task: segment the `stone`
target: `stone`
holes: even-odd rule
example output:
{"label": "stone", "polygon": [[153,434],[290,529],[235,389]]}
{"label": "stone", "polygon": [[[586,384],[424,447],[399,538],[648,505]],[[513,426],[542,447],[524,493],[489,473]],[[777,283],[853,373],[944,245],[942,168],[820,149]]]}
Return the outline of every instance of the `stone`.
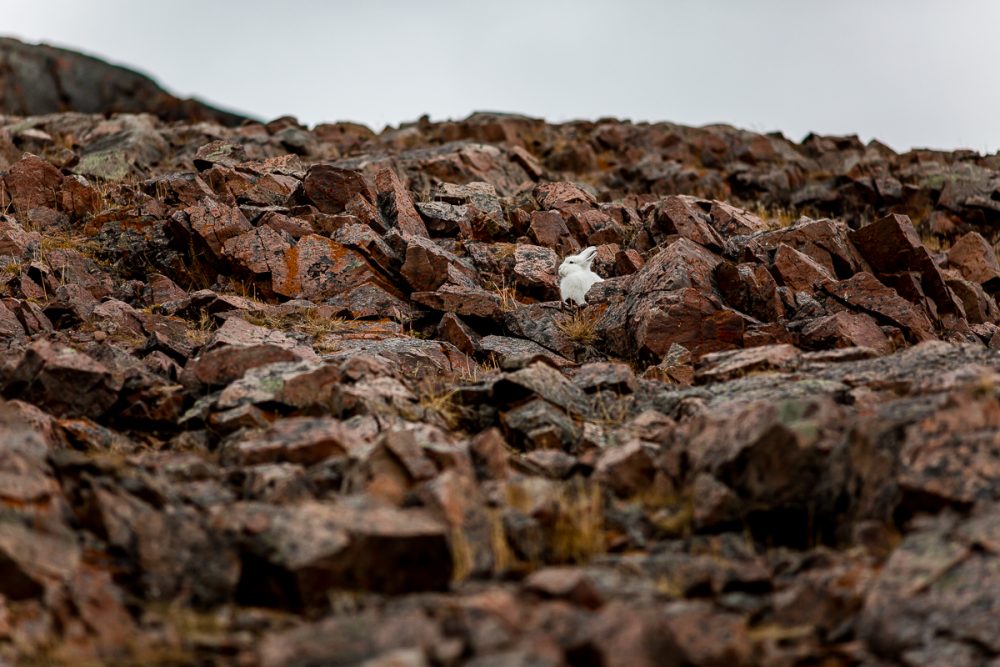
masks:
{"label": "stone", "polygon": [[344,212],[349,202],[357,195],[370,204],[374,204],[377,197],[361,172],[319,163],[310,167],[303,181],[303,190],[306,198],[324,213],[336,214]]}
{"label": "stone", "polygon": [[824,290],[833,297],[849,306],[886,321],[902,329],[911,341],[918,342],[934,338],[932,324],[925,313],[881,283],[873,275],[863,272],[849,279],[824,286]]}
{"label": "stone", "polygon": [[223,458],[231,464],[242,466],[270,463],[291,463],[307,465],[318,463],[332,456],[347,456],[361,444],[360,439],[343,426],[340,421],[326,417],[290,417],[279,420],[261,433],[241,434],[223,447]]}
{"label": "stone", "polygon": [[830,315],[812,320],[802,329],[800,338],[802,346],[808,349],[822,350],[861,347],[869,348],[880,354],[890,354],[895,347],[872,317],[863,313],[841,311]]}
{"label": "stone", "polygon": [[404,233],[419,236],[427,237],[428,233],[423,221],[413,205],[413,201],[396,174],[392,169],[383,169],[376,175],[376,184],[379,210],[386,226],[390,228],[397,228]]}
{"label": "stone", "polygon": [[554,301],[558,299],[558,285],[556,275],[557,256],[552,249],[529,245],[518,244],[514,251],[514,262],[513,274],[515,284],[526,293],[544,301]]}
{"label": "stone", "polygon": [[286,250],[282,262],[271,270],[273,290],[282,296],[319,300],[344,292],[353,287],[369,282],[382,282],[362,255],[349,248],[319,235],[309,235],[300,239],[296,245]]}
{"label": "stone", "polygon": [[786,344],[765,345],[742,350],[706,354],[699,359],[696,366],[695,381],[701,384],[731,380],[753,373],[786,371],[793,367],[800,354],[794,346]]}
{"label": "stone", "polygon": [[785,307],[777,292],[777,284],[769,271],[763,265],[755,263],[745,263],[735,264],[725,261],[716,266],[715,275],[719,292],[728,305],[763,322],[773,322],[785,316]]}
{"label": "stone", "polygon": [[3,178],[7,190],[18,213],[25,216],[30,209],[38,207],[57,208],[61,199],[60,192],[64,178],[57,168],[45,160],[35,155],[27,154],[12,166]]}
{"label": "stone", "polygon": [[618,496],[624,498],[636,497],[652,485],[656,471],[652,456],[646,444],[638,440],[632,440],[620,446],[605,450],[598,458],[594,473],[598,482]]}
{"label": "stone", "polygon": [[780,244],[775,251],[773,269],[780,283],[795,292],[815,293],[817,286],[830,282],[833,278],[820,264],[804,254],[784,244]]}
{"label": "stone", "polygon": [[221,253],[236,266],[254,276],[269,276],[284,260],[284,256],[292,247],[290,240],[269,226],[260,226],[227,239],[222,243]]}
{"label": "stone", "polygon": [[557,211],[536,211],[531,213],[531,221],[528,231],[530,236],[538,245],[553,249],[559,256],[577,253],[581,248],[580,243],[572,236],[561,214]]}
{"label": "stone", "polygon": [[30,344],[3,385],[3,396],[25,400],[44,406],[50,412],[59,416],[81,416],[100,417],[116,402],[123,381],[103,364],[74,349],[50,343],[42,339]]}
{"label": "stone", "polygon": [[719,234],[711,225],[709,214],[698,205],[703,201],[693,197],[673,195],[664,199],[653,209],[650,220],[654,240],[658,243],[668,236],[676,234],[713,251],[721,251],[724,244]]}
{"label": "stone", "polygon": [[250,528],[258,536],[249,547],[263,561],[253,580],[248,578],[243,595],[251,602],[268,603],[268,581],[289,581],[277,590],[294,597],[284,602],[291,607],[323,608],[328,593],[339,589],[383,592],[388,594],[440,590],[447,586],[452,574],[452,558],[448,547],[446,526],[433,519],[423,510],[360,505],[346,501],[326,504],[313,501],[283,508],[257,504],[245,504],[236,508],[229,520],[238,529]]}
{"label": "stone", "polygon": [[252,226],[239,209],[235,207],[231,207],[214,200],[206,198],[195,205],[185,209],[192,230],[211,252],[216,257],[222,257],[224,244],[231,239],[252,230]]}
{"label": "stone", "polygon": [[32,248],[39,248],[42,236],[37,232],[28,232],[16,221],[11,217],[0,215],[0,256],[8,256],[16,258],[24,257]]}
{"label": "stone", "polygon": [[0,561],[3,575],[0,579],[0,594],[13,601],[39,597],[49,585],[68,580],[79,566],[81,559],[81,550],[72,536],[57,534],[47,534],[7,520],[0,523]]}
{"label": "stone", "polygon": [[981,235],[975,232],[970,232],[957,240],[947,252],[948,264],[952,267],[957,268],[965,279],[981,285],[990,295],[1000,291],[1000,263],[993,248]]}

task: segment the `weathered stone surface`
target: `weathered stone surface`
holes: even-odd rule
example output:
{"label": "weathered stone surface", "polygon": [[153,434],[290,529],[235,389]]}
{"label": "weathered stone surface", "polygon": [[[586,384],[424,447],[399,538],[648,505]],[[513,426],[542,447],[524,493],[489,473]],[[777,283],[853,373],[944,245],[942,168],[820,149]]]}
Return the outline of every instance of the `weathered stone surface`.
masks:
{"label": "weathered stone surface", "polygon": [[793,346],[785,344],[767,345],[729,352],[721,352],[704,355],[697,362],[695,380],[700,383],[708,383],[729,380],[745,376],[752,373],[783,371],[792,367],[799,357],[799,351]]}
{"label": "weathered stone surface", "polygon": [[980,284],[992,295],[1000,290],[1000,263],[994,250],[986,240],[979,234],[975,232],[971,232],[961,237],[947,252],[949,266],[956,267],[967,280]]}
{"label": "weathered stone surface", "polygon": [[901,297],[893,290],[880,283],[873,275],[861,272],[851,278],[823,287],[830,295],[846,304],[900,328],[906,333],[908,338],[916,342],[929,340],[934,337],[932,325],[926,314]]}
{"label": "weathered stone surface", "polygon": [[338,294],[358,285],[377,280],[377,274],[359,253],[329,239],[316,235],[311,235],[302,238],[285,252],[282,263],[271,268],[272,285],[275,292],[288,297],[317,300]]}
{"label": "weathered stone surface", "polygon": [[[247,581],[245,595],[261,604],[280,602],[293,608],[301,606],[322,606],[328,593],[338,589],[375,591],[393,594],[424,590],[441,590],[451,578],[452,560],[447,543],[446,528],[421,510],[358,505],[346,501],[335,504],[309,502],[285,508],[248,504],[237,507],[231,522],[253,530],[257,537],[249,546],[250,551],[267,564],[256,581]],[[268,582],[290,577],[291,588],[278,588],[282,593],[294,597],[286,600],[268,600]]]}
{"label": "weathered stone surface", "polygon": [[842,311],[812,321],[801,330],[802,345],[809,349],[823,349],[857,347],[870,348],[880,354],[887,354],[893,351],[892,343],[872,317],[864,314]]}
{"label": "weathered stone surface", "polygon": [[58,169],[45,160],[35,155],[27,154],[10,168],[3,179],[17,213],[25,216],[29,210],[38,207],[56,208],[60,202],[60,193],[63,177]]}
{"label": "weathered stone surface", "polygon": [[361,172],[338,168],[331,165],[320,164],[311,166],[303,181],[305,195],[321,212],[334,214],[343,212],[351,200],[358,195],[370,204],[374,204],[376,199],[373,189],[369,186]]}
{"label": "weathered stone surface", "polygon": [[428,236],[427,230],[420,216],[414,207],[413,202],[396,173],[391,169],[383,169],[377,174],[376,181],[378,204],[379,210],[387,227],[395,227],[405,233],[417,236]]}
{"label": "weathered stone surface", "polygon": [[98,417],[106,412],[115,402],[122,385],[122,378],[117,376],[103,364],[74,349],[39,340],[28,347],[4,382],[3,392],[6,397],[27,400],[41,405],[54,414],[61,416],[83,416]]}

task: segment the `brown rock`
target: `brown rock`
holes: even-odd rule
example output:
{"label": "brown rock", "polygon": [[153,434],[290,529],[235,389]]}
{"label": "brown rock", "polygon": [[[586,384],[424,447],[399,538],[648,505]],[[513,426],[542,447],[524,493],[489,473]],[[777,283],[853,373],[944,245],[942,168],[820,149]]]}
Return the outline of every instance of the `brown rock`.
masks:
{"label": "brown rock", "polygon": [[777,285],[771,274],[763,265],[755,263],[746,263],[736,264],[726,261],[719,264],[715,273],[718,290],[727,303],[738,310],[766,322],[772,322],[784,317],[785,308],[777,292]]}
{"label": "brown rock", "polygon": [[117,377],[104,365],[73,349],[52,344],[44,340],[38,340],[28,347],[3,385],[3,394],[8,397],[28,400],[59,416],[88,416],[97,417],[103,414],[116,402],[123,378]]}
{"label": "brown rock", "polygon": [[292,246],[289,240],[281,233],[268,226],[261,226],[229,238],[222,243],[222,254],[232,262],[235,266],[256,276],[263,276],[268,275],[283,262],[285,254]]}
{"label": "brown rock", "polygon": [[905,215],[893,214],[851,233],[851,240],[878,274],[892,274],[901,272],[914,271],[919,274],[922,290],[935,304],[940,314],[962,315],[961,304],[947,286],[943,275],[927,249],[922,244],[909,218]]}
{"label": "brown rock", "polygon": [[324,237],[312,235],[301,238],[297,244],[286,251],[283,264],[272,268],[272,284],[275,292],[288,297],[320,300],[338,294],[358,285],[376,280],[376,275],[363,257],[355,251]]}
{"label": "brown rock", "polygon": [[450,343],[466,354],[472,356],[479,350],[479,341],[481,337],[456,315],[451,312],[446,312],[438,325],[437,331],[438,337],[442,340]]}
{"label": "brown rock", "polygon": [[557,257],[552,249],[538,246],[518,244],[514,252],[514,266],[513,271],[515,284],[528,294],[545,301],[553,301],[558,299],[558,284],[556,274]]}
{"label": "brown rock", "polygon": [[373,189],[369,186],[361,172],[345,169],[323,164],[311,166],[303,181],[305,195],[321,212],[333,214],[342,213],[352,199],[358,196],[369,204],[375,204],[376,198]]}
{"label": "brown rock", "polygon": [[328,591],[339,589],[376,591],[391,594],[425,590],[440,590],[447,586],[452,574],[452,558],[448,546],[446,525],[433,519],[423,510],[368,506],[348,502],[322,503],[312,501],[283,508],[250,504],[235,508],[233,519],[237,525],[251,528],[261,539],[250,548],[270,566],[259,572],[245,596],[259,604],[268,602],[270,582],[288,581],[275,589],[294,598],[287,601],[288,606],[324,607]]}
{"label": "brown rock", "polygon": [[765,345],[747,349],[707,354],[698,359],[695,378],[698,383],[709,383],[731,380],[753,373],[773,371],[785,371],[794,366],[801,354],[793,345],[779,344],[777,345]]}
{"label": "brown rock", "polygon": [[676,234],[713,251],[721,251],[724,244],[721,237],[711,225],[709,215],[700,205],[710,203],[690,196],[668,196],[653,209],[651,219],[654,241],[661,242],[666,236]]}
{"label": "brown rock", "polygon": [[646,444],[638,440],[633,440],[618,447],[609,448],[602,453],[596,464],[595,471],[596,480],[620,497],[629,498],[640,494],[652,484],[656,472],[652,457]]}
{"label": "brown rock", "polygon": [[795,292],[813,293],[817,286],[832,281],[832,276],[821,265],[806,255],[784,244],[780,244],[775,253],[773,269],[780,282]]}
{"label": "brown rock", "polygon": [[327,417],[290,417],[279,420],[262,432],[239,435],[223,447],[223,459],[232,464],[243,466],[265,463],[285,462],[312,465],[333,456],[346,456],[361,444],[361,440],[335,419]]}
{"label": "brown rock", "polygon": [[758,216],[745,210],[721,201],[712,201],[709,213],[712,226],[724,239],[739,235],[747,235],[765,231],[768,227],[767,223]]}
{"label": "brown rock", "polygon": [[427,230],[409,195],[394,170],[386,168],[381,170],[376,177],[376,184],[378,195],[378,208],[387,227],[394,227],[405,233],[425,237],[429,236]]}
{"label": "brown rock", "polygon": [[57,168],[45,160],[35,155],[26,154],[13,165],[4,177],[4,182],[16,210],[23,215],[33,208],[42,207],[56,208],[60,202],[60,193],[63,177]]}
{"label": "brown rock", "polygon": [[954,243],[947,253],[949,265],[958,269],[964,278],[972,282],[980,284],[988,293],[993,294],[1000,291],[1000,263],[993,248],[981,235],[975,232],[969,232]]}
{"label": "brown rock", "polygon": [[457,256],[424,237],[410,236],[407,241],[406,257],[400,272],[415,292],[434,291],[454,275],[454,282],[465,287],[476,288],[475,272],[463,263]]}
{"label": "brown rock", "polygon": [[531,213],[531,220],[528,232],[531,237],[538,245],[553,249],[560,255],[572,254],[580,250],[580,243],[571,235],[562,215],[557,211],[535,211]]}
{"label": "brown rock", "polygon": [[0,523],[0,558],[4,576],[0,578],[0,592],[9,600],[20,600],[41,597],[48,584],[68,580],[79,566],[82,552],[73,537],[60,534],[47,534],[8,520]]}
{"label": "brown rock", "polygon": [[433,292],[415,292],[411,294],[411,299],[415,302],[438,311],[460,315],[494,319],[499,316],[501,309],[501,300],[497,293],[480,288],[445,284]]}
{"label": "brown rock", "polygon": [[862,272],[855,275],[851,279],[830,284],[823,288],[831,295],[846,304],[889,322],[902,329],[910,340],[917,342],[934,339],[932,324],[923,311],[919,310],[892,290],[881,283],[870,274]]}
{"label": "brown rock", "polygon": [[223,247],[227,240],[252,230],[252,226],[239,209],[235,207],[228,206],[212,199],[207,198],[194,205],[185,209],[190,221],[191,228],[198,237],[202,240],[217,258],[223,256]]}
{"label": "brown rock", "polygon": [[801,336],[802,346],[808,349],[819,350],[859,347],[869,348],[882,355],[893,352],[893,344],[871,316],[860,313],[841,311],[828,316],[813,320],[802,329]]}
{"label": "brown rock", "polygon": [[30,249],[39,247],[41,242],[41,235],[37,232],[28,232],[11,217],[0,215],[0,255],[5,255],[17,258],[23,257]]}

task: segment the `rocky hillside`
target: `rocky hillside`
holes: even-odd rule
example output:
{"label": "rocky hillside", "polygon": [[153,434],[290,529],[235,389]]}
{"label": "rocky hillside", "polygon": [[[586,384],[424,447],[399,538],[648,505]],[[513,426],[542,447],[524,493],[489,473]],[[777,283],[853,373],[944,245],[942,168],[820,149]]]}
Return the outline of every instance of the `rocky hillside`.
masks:
{"label": "rocky hillside", "polygon": [[[229,128],[211,123],[167,124],[150,115],[0,117],[0,394],[0,664],[496,666],[996,665],[1000,651],[1000,269],[993,244],[1000,224],[1000,157],[926,151],[901,154],[851,137],[808,137],[802,144],[728,128],[603,121],[554,125],[527,118],[480,113],[460,122],[420,122],[378,134],[352,123],[304,128],[290,118]],[[562,255],[596,245],[598,283],[583,309],[559,305],[556,267]]]}
{"label": "rocky hillside", "polygon": [[76,52],[45,45],[31,45],[12,38],[0,37],[0,114],[36,115],[70,111],[107,114],[119,112],[136,113],[150,113],[169,121],[208,121],[230,126],[239,125],[245,118],[237,114],[220,110],[194,99],[180,99],[168,93],[147,76]]}

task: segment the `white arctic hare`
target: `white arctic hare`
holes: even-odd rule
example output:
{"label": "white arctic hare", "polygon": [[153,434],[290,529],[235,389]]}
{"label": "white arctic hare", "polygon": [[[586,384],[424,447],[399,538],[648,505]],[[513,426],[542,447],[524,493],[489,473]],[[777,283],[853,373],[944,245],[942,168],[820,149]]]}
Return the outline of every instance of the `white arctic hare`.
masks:
{"label": "white arctic hare", "polygon": [[577,254],[567,256],[561,264],[558,271],[560,278],[560,295],[563,302],[570,300],[579,305],[586,305],[585,297],[588,291],[594,284],[604,280],[590,269],[597,251],[596,247],[591,246]]}

